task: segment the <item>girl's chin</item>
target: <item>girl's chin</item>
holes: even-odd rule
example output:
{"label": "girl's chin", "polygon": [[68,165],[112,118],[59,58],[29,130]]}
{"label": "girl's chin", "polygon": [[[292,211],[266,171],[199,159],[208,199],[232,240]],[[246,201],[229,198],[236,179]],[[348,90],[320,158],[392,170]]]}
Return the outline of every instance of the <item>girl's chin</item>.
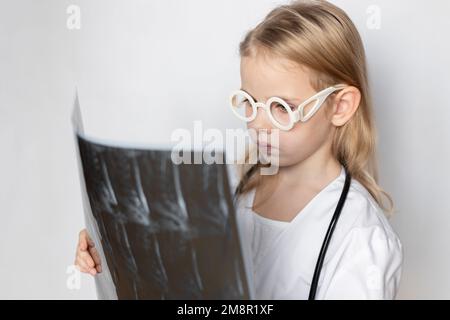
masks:
{"label": "girl's chin", "polygon": [[276,161],[278,163],[280,159],[280,150],[276,148],[262,148],[258,149],[259,156],[265,158],[263,159],[268,159],[273,163]]}

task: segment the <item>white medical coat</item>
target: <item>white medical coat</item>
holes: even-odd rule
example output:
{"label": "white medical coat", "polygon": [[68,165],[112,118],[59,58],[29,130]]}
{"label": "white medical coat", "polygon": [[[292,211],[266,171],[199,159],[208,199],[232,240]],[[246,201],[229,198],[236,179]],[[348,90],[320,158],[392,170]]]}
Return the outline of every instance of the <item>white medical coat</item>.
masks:
{"label": "white medical coat", "polygon": [[[241,197],[237,202],[237,219],[246,266],[254,299],[307,299],[317,259],[323,240],[344,185],[345,177],[344,167],[341,166],[341,174],[319,192],[296,216],[293,220],[285,225],[281,222],[273,220],[275,229],[267,233],[268,243],[261,245],[254,243],[255,239],[259,242],[265,239],[255,238],[258,224],[256,213],[251,211],[255,190]],[[402,246],[400,240],[391,227],[383,212],[368,191],[357,180],[352,179],[348,195],[330,242],[319,279],[316,299],[395,299],[401,276],[402,256]],[[256,258],[251,252],[259,247]],[[258,232],[263,238],[264,233]]]}

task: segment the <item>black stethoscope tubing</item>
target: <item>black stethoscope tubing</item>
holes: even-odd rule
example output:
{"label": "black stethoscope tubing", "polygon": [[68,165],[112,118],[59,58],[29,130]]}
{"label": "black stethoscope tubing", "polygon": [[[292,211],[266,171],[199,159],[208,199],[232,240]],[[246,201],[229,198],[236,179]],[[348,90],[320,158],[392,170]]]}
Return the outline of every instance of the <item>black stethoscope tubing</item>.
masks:
{"label": "black stethoscope tubing", "polygon": [[338,220],[343,207],[346,200],[350,185],[351,179],[351,175],[348,173],[346,168],[344,167],[346,175],[344,186],[334,213],[331,220],[327,231],[318,257],[313,276],[310,289],[308,300],[314,300],[316,293],[321,270],[329,243]]}

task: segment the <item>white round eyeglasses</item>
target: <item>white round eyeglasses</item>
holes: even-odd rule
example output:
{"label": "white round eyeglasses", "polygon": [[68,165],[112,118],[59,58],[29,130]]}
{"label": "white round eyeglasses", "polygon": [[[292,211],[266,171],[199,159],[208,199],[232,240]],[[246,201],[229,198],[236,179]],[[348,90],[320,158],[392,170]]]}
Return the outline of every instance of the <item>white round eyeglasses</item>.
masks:
{"label": "white round eyeglasses", "polygon": [[[254,100],[248,93],[243,90],[235,90],[230,96],[230,105],[233,112],[237,117],[246,122],[251,122],[257,117],[257,108],[262,107],[267,113],[272,123],[278,128],[285,131],[291,130],[298,121],[305,122],[311,118],[319,109],[329,95],[338,90],[344,89],[347,85],[343,84],[339,84],[327,88],[317,93],[303,102],[296,108],[291,106],[285,101],[278,97],[272,97],[267,100],[266,103],[256,102]],[[305,116],[304,112],[304,108],[312,103],[312,107]]]}

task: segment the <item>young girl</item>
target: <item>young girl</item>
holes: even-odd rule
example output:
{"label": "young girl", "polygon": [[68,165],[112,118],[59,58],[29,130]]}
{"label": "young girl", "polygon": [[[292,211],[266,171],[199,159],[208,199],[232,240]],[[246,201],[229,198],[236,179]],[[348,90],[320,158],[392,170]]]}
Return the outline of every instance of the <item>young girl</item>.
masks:
{"label": "young girl", "polygon": [[[244,165],[241,179],[236,189],[239,225],[243,236],[242,241],[250,272],[255,299],[307,299],[310,294],[313,276],[321,247],[344,186],[347,174],[351,177],[349,190],[324,258],[314,297],[318,299],[393,299],[398,289],[401,274],[402,246],[385,215],[393,212],[391,199],[377,184],[375,150],[376,138],[363,44],[357,30],[344,11],[325,1],[297,1],[273,9],[261,23],[248,33],[240,45],[241,65],[241,89],[235,93],[244,97],[244,115],[240,117],[246,121],[249,129],[267,132],[267,141],[258,139],[257,146],[277,156],[279,169],[275,175],[262,175],[261,170],[266,164]],[[101,271],[100,260],[85,230],[80,233],[76,262],[80,269],[93,275]],[[276,132],[279,138],[277,145],[271,145],[270,136]],[[320,98],[309,104],[307,99],[314,96]],[[390,205],[386,207],[382,201],[385,196]],[[256,108],[270,101],[266,108]],[[302,111],[298,111],[303,102]]]}

